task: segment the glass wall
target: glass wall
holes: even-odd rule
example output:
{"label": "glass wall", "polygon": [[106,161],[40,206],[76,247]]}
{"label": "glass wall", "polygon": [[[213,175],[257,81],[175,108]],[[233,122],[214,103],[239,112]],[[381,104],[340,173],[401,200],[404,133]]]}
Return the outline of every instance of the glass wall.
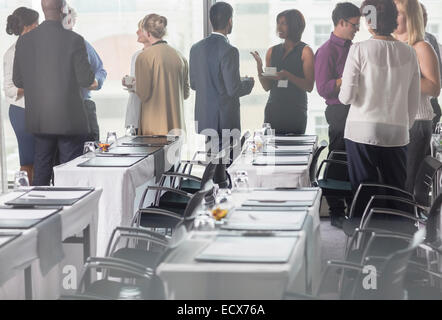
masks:
{"label": "glass wall", "polygon": [[[155,12],[166,16],[169,21],[167,41],[188,57],[191,45],[203,38],[204,20],[203,0],[67,0],[78,13],[78,19],[75,31],[84,36],[95,48],[100,55],[108,72],[108,78],[102,90],[94,93],[102,137],[109,131],[115,131],[120,135],[124,133],[124,123],[127,99],[127,92],[121,87],[121,78],[129,72],[131,58],[134,52],[140,49],[141,45],[137,43],[135,34],[138,21],[147,14]],[[292,8],[298,8],[305,16],[307,24],[303,39],[315,52],[327,40],[332,29],[331,13],[334,7],[341,0],[227,0],[234,8],[234,31],[229,37],[232,44],[240,50],[242,76],[253,76],[257,81],[256,66],[250,52],[256,50],[264,57],[267,49],[281,41],[276,34],[276,17],[279,12]],[[242,129],[254,129],[261,126],[264,118],[264,109],[268,96],[258,82],[251,95],[241,99]],[[3,90],[1,90],[1,112],[6,141],[1,155],[6,158],[8,177],[11,181],[14,173],[19,167],[17,142],[8,118],[8,108],[5,104]],[[20,6],[28,6],[40,11],[40,0],[0,0],[0,56],[16,41],[15,37],[6,35],[5,30],[7,16]],[[325,103],[318,95],[315,89],[309,96],[309,119],[307,132],[320,134],[320,138],[327,138],[327,125],[324,118]],[[428,29],[441,39],[442,21],[442,0],[422,0],[429,12],[429,20]],[[187,130],[189,134],[194,134],[194,92],[185,104]],[[367,30],[363,30],[358,34],[356,42],[368,38]],[[3,76],[3,64],[0,63],[0,72]],[[362,1],[354,1],[356,5]]]}
{"label": "glass wall", "polygon": [[[203,38],[203,0],[92,0],[71,0],[67,2],[78,12],[77,23],[74,30],[91,43],[103,60],[104,66],[108,73],[108,77],[101,91],[93,92],[93,99],[97,105],[97,112],[102,138],[110,131],[116,131],[118,135],[123,135],[125,131],[124,126],[128,94],[121,85],[121,80],[123,76],[130,73],[130,66],[132,55],[143,47],[137,41],[136,31],[139,20],[149,13],[158,13],[168,18],[168,33],[165,39],[171,45],[180,51],[187,59],[192,45]],[[2,56],[11,45],[16,41],[16,37],[7,35],[5,31],[7,16],[20,6],[32,7],[41,13],[40,23],[43,19],[39,0],[35,1],[30,0],[24,1],[0,0],[0,51]],[[8,175],[9,181],[13,179],[14,172],[19,169],[19,159],[16,139],[8,118],[8,110],[9,106],[5,106],[3,89],[1,90],[2,108],[2,117],[5,130],[5,147]],[[188,133],[194,133],[194,92],[185,103],[186,123]],[[0,70],[3,76],[3,63]]]}

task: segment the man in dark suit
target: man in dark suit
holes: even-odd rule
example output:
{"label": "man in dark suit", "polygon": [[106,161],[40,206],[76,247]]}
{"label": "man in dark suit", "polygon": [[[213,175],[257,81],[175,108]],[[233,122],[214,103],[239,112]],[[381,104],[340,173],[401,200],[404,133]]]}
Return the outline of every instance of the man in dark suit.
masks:
{"label": "man in dark suit", "polygon": [[[197,133],[206,135],[206,149],[225,148],[227,144],[239,145],[238,141],[240,137],[241,126],[240,121],[240,97],[250,94],[254,85],[254,78],[241,79],[239,69],[239,53],[238,49],[230,45],[227,35],[232,32],[233,24],[232,18],[233,14],[232,6],[224,2],[218,2],[210,8],[210,20],[214,31],[210,36],[195,44],[192,48],[190,54],[190,78],[191,88],[196,91],[195,121],[197,121]],[[219,176],[226,171],[217,173],[214,179],[216,183],[222,182],[223,178]]]}
{"label": "man in dark suit", "polygon": [[49,185],[52,173],[53,165],[57,152],[60,163],[65,163],[81,155],[84,143],[90,131],[87,115],[79,88],[87,88],[94,90],[98,85],[89,62],[84,40],[79,34],[63,29],[62,22],[65,15],[63,11],[65,4],[65,0],[42,0],[42,7],[46,19],[41,25],[31,32],[19,38],[16,47],[13,76],[13,82],[19,88],[23,88],[25,93],[26,115],[26,122],[27,130],[35,135],[34,178],[34,185],[39,186]]}

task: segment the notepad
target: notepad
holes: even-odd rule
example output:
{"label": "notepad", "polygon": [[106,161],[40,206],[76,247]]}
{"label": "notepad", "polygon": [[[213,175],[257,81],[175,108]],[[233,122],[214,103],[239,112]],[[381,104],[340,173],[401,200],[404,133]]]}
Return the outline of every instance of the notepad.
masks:
{"label": "notepad", "polygon": [[203,262],[226,262],[249,263],[288,263],[292,252],[298,237],[261,237],[219,236],[194,259]]}
{"label": "notepad", "polygon": [[174,136],[138,136],[127,142],[124,142],[123,145],[147,146],[155,147],[156,146],[165,146],[170,144],[176,141],[180,137]]}
{"label": "notepad", "polygon": [[144,156],[136,157],[127,157],[119,156],[117,157],[99,157],[93,158],[82,163],[77,166],[79,167],[131,167],[145,158]]}
{"label": "notepad", "polygon": [[318,189],[311,189],[305,190],[299,189],[301,190],[289,191],[261,191],[257,190],[252,192],[249,196],[247,200],[241,205],[251,207],[249,206],[267,207],[271,206],[288,207],[307,206],[309,207],[313,205],[318,195]]}
{"label": "notepad", "polygon": [[304,165],[308,165],[309,161],[309,155],[284,156],[275,156],[270,155],[266,156],[259,156],[253,161],[253,165],[260,166],[269,166],[273,165],[277,166]]}
{"label": "notepad", "polygon": [[42,221],[46,219],[59,212],[62,208],[55,208],[53,209],[0,209],[0,229],[27,229],[31,228]]}
{"label": "notepad", "polygon": [[302,229],[308,212],[307,210],[295,211],[248,211],[236,210],[230,215],[226,224],[222,226],[223,229],[234,230],[259,230],[282,231],[298,231]]}
{"label": "notepad", "polygon": [[16,207],[45,206],[69,206],[74,204],[78,201],[85,197],[89,194],[94,191],[94,188],[73,188],[51,187],[35,187],[14,200],[4,203],[7,205],[11,205]]}
{"label": "notepad", "polygon": [[162,148],[163,147],[154,147],[132,146],[118,146],[120,147],[115,147],[110,149],[109,152],[97,153],[98,158],[99,157],[114,156],[148,156],[153,154]]}
{"label": "notepad", "polygon": [[270,145],[266,147],[265,147],[263,152],[266,153],[276,153],[274,154],[283,153],[312,153],[313,151],[313,145],[299,145],[279,146],[274,146]]}
{"label": "notepad", "polygon": [[279,136],[275,137],[275,140],[280,141],[307,141],[314,142],[317,140],[317,136],[307,135],[302,135],[298,136]]}

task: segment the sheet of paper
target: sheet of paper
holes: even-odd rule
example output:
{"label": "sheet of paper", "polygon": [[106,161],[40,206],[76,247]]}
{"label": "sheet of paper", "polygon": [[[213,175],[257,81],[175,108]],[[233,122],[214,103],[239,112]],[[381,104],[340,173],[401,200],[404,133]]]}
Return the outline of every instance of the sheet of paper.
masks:
{"label": "sheet of paper", "polygon": [[197,258],[197,260],[209,261],[232,262],[262,262],[285,263],[288,261],[298,238],[280,237],[234,237],[220,236],[205,249]]}
{"label": "sheet of paper", "polygon": [[286,142],[293,141],[316,141],[317,137],[318,136],[314,136],[303,135],[299,136],[280,136],[276,137],[276,140],[283,141],[288,141]]}
{"label": "sheet of paper", "polygon": [[89,193],[90,193],[90,190],[72,191],[35,191],[33,190],[26,194],[21,197],[21,199],[33,199],[31,200],[40,199],[51,199],[55,200],[62,199],[70,199],[68,200],[78,199],[84,196]]}
{"label": "sheet of paper", "polygon": [[309,145],[307,146],[303,145],[299,145],[289,146],[291,145],[285,146],[276,146],[278,147],[273,146],[269,145],[271,146],[267,146],[264,150],[266,152],[277,152],[275,153],[282,152],[299,152],[312,153],[313,149],[313,146]]}
{"label": "sheet of paper", "polygon": [[272,156],[258,156],[255,161],[255,163],[260,164],[268,164],[287,163],[291,163],[298,164],[296,163],[304,164],[308,164],[309,158],[310,157],[306,155],[294,156],[274,156],[270,155]]}
{"label": "sheet of paper", "polygon": [[263,201],[261,202],[270,201],[292,201],[290,202],[297,201],[309,201],[313,202],[318,194],[318,190],[312,190],[304,191],[300,190],[290,191],[281,191],[253,191],[249,196],[247,200],[252,201]]}
{"label": "sheet of paper", "polygon": [[290,231],[296,231],[301,230],[308,212],[306,210],[300,211],[244,211],[236,210],[229,218],[225,227],[227,229],[255,230]]}

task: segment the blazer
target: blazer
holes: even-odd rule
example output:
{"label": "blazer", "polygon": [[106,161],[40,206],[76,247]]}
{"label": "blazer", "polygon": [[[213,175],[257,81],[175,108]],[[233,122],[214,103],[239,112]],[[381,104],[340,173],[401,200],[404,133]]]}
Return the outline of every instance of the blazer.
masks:
{"label": "blazer", "polygon": [[88,88],[93,84],[95,77],[89,62],[84,39],[79,35],[72,31],[65,30],[59,21],[45,21],[32,31],[20,37],[17,43],[13,71],[13,81],[16,86],[24,89],[26,111],[25,115],[27,131],[34,134],[61,135],[86,135],[90,132],[87,115],[81,94],[80,88]]}
{"label": "blazer", "polygon": [[229,44],[227,38],[217,34],[213,34],[195,44],[191,49],[189,65],[190,81],[191,88],[196,91],[195,114],[195,121],[197,121],[197,133],[201,133],[206,129],[214,129],[220,134],[224,128],[231,130],[236,129],[241,130],[240,117],[240,103],[239,98],[250,93],[254,85],[254,81],[246,80],[241,80],[239,68],[239,53],[238,49]]}

